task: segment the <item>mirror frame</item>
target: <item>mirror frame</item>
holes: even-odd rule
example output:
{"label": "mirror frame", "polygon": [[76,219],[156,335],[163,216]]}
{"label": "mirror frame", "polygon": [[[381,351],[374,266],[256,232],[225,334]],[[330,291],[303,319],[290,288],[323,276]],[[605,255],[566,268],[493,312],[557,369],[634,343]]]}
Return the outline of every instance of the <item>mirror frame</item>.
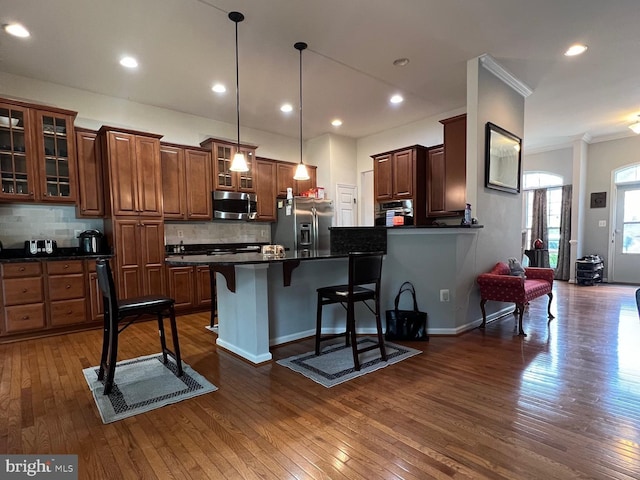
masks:
{"label": "mirror frame", "polygon": [[[521,187],[521,158],[522,142],[520,138],[500,127],[487,121],[485,133],[485,187],[505,192],[516,194],[520,193]],[[504,141],[510,141],[518,144],[517,155],[506,159],[508,169],[509,177],[500,181],[496,181],[501,165],[505,160],[490,153],[497,148],[497,144],[500,139]]]}

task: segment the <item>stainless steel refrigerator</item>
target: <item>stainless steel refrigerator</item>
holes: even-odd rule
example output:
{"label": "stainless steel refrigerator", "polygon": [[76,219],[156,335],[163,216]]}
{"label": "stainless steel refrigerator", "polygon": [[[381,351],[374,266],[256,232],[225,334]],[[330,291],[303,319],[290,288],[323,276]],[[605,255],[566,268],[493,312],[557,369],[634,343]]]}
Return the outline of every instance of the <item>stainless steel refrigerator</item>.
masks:
{"label": "stainless steel refrigerator", "polygon": [[272,227],[272,243],[283,245],[287,250],[300,252],[304,255],[314,251],[330,249],[330,235],[329,228],[332,224],[333,214],[333,201],[302,197],[295,197],[291,199],[277,199],[277,221]]}

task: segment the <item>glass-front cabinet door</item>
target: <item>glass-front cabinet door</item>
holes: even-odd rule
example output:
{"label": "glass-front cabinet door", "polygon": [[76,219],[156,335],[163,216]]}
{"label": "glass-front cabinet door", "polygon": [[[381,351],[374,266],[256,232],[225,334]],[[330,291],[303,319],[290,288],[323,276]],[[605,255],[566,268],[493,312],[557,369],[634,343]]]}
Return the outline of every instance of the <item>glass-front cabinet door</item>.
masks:
{"label": "glass-front cabinet door", "polygon": [[238,178],[238,191],[251,193],[255,192],[254,178],[255,156],[255,149],[251,149],[243,147],[241,147],[240,150],[245,156],[246,161],[249,168],[248,172],[237,172]]}
{"label": "glass-front cabinet door", "polygon": [[1,185],[0,198],[8,200],[26,200],[34,198],[33,172],[31,166],[32,153],[30,149],[29,120],[29,109],[8,104],[0,103],[0,171]]}
{"label": "glass-front cabinet door", "polygon": [[224,190],[235,190],[234,177],[234,173],[230,169],[232,158],[234,152],[232,147],[230,145],[216,144],[214,148],[215,176],[215,189]]}
{"label": "glass-front cabinet door", "polygon": [[56,202],[72,202],[76,201],[75,176],[75,155],[73,131],[73,116],[44,111],[36,111],[35,115],[36,121],[36,140],[38,144],[38,154],[41,200]]}

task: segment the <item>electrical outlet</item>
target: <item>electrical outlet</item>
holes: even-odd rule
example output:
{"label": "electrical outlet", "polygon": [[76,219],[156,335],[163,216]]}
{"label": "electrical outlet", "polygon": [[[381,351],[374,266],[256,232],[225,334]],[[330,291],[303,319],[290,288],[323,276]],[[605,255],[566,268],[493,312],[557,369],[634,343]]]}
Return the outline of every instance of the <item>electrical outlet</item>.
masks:
{"label": "electrical outlet", "polygon": [[449,290],[447,289],[444,289],[440,290],[440,301],[443,302],[449,302],[450,300]]}
{"label": "electrical outlet", "polygon": [[78,229],[74,230],[74,237],[78,238],[79,236],[82,232],[82,230],[76,230]]}
{"label": "electrical outlet", "polygon": [[178,238],[183,238],[184,236],[183,231],[181,230],[177,230],[177,234]]}

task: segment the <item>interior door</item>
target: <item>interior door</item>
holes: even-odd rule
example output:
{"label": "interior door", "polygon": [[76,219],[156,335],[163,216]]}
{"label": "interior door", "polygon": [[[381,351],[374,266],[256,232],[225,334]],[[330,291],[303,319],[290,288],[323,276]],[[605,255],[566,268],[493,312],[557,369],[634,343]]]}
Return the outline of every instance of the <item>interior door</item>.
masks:
{"label": "interior door", "polygon": [[613,282],[636,284],[640,283],[640,184],[629,185],[618,186],[617,193],[616,214],[613,237],[614,246],[613,265]]}
{"label": "interior door", "polygon": [[342,227],[357,226],[357,213],[356,204],[357,188],[355,185],[339,184],[336,187],[336,225]]}

